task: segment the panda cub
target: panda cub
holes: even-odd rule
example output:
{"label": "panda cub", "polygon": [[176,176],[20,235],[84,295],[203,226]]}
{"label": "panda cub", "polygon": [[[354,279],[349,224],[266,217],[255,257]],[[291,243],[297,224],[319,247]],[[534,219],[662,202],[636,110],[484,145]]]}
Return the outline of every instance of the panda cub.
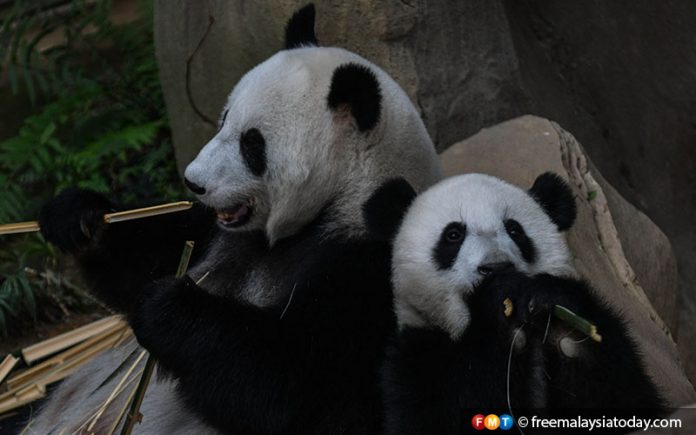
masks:
{"label": "panda cub", "polygon": [[[171,376],[153,381],[144,400],[141,433],[205,433],[315,435],[380,433],[383,415],[378,373],[386,341],[393,330],[390,241],[368,234],[365,217],[386,215],[411,194],[409,185],[419,192],[440,179],[439,159],[417,111],[401,87],[381,69],[360,56],[339,48],[319,47],[314,32],[315,7],[308,5],[297,12],[287,24],[285,48],[248,72],[233,89],[222,113],[219,130],[185,171],[186,183],[201,201],[190,211],[104,226],[102,214],[120,207],[99,193],[72,189],[54,198],[42,209],[40,224],[44,238],[73,255],[92,290],[110,306],[126,315],[139,343],[156,358],[162,371]],[[73,432],[113,390],[103,386],[122,359],[110,357],[94,363],[108,365],[104,371],[91,367],[62,384],[31,427],[38,433]],[[196,241],[187,278],[173,278],[185,239]],[[118,405],[106,410],[94,432],[105,433],[116,416]],[[376,193],[386,199],[381,207],[367,206]]]}
{"label": "panda cub", "polygon": [[[571,189],[558,175],[546,173],[538,177],[528,193],[490,175],[470,174],[447,179],[421,194],[409,208],[395,240],[393,258],[393,282],[398,334],[388,351],[383,371],[383,383],[388,434],[458,434],[472,429],[471,417],[481,412],[507,413],[532,409],[556,415],[569,408],[590,408],[599,412],[614,408],[633,408],[655,413],[664,405],[656,388],[646,373],[621,317],[604,302],[587,283],[574,277],[572,259],[562,232],[571,228],[577,213]],[[595,324],[601,337],[599,344],[551,315],[553,306],[560,305]]]}

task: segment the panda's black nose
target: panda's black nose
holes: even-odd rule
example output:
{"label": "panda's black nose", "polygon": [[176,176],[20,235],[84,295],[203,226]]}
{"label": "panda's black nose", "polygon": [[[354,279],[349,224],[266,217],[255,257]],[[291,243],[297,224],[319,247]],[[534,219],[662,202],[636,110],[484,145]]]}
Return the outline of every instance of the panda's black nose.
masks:
{"label": "panda's black nose", "polygon": [[480,275],[487,276],[493,274],[510,272],[514,270],[514,265],[510,262],[493,262],[491,263],[486,263],[479,266],[477,270]]}
{"label": "panda's black nose", "polygon": [[185,185],[187,186],[189,190],[198,195],[203,195],[206,191],[206,189],[192,182],[186,178],[184,178]]}

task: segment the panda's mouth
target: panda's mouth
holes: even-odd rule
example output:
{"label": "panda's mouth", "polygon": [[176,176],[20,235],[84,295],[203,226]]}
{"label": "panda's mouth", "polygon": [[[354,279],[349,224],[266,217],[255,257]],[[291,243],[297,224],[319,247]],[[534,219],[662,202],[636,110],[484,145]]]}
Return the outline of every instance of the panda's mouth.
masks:
{"label": "panda's mouth", "polygon": [[253,200],[247,200],[247,201],[241,202],[229,208],[216,210],[218,223],[224,227],[231,228],[239,227],[247,223],[253,215]]}

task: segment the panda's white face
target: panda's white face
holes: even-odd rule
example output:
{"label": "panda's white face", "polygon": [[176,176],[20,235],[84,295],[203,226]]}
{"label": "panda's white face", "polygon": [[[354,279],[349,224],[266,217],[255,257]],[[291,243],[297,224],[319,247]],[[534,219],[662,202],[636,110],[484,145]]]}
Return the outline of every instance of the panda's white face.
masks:
{"label": "panda's white face", "polygon": [[[202,202],[218,211],[219,224],[225,229],[236,230],[264,229],[272,217],[272,203],[279,210],[284,208],[282,202],[292,200],[282,194],[294,190],[302,191],[301,186],[305,185],[316,200],[301,204],[307,197],[291,198],[299,203],[291,220],[303,220],[303,216],[317,213],[311,205],[320,204],[332,187],[312,180],[322,176],[322,167],[331,167],[330,160],[335,156],[321,155],[328,149],[316,145],[329,141],[327,127],[332,123],[326,104],[319,104],[319,84],[296,50],[280,52],[245,75],[232,92],[222,114],[218,133],[186,168],[185,177],[193,191],[198,194]],[[315,165],[323,159],[326,165]]]}
{"label": "panda's white face", "polygon": [[[330,204],[343,229],[362,221],[359,204],[383,179],[402,175],[417,189],[430,185],[439,175],[439,162],[421,121],[404,92],[381,70],[355,54],[338,48],[307,47],[281,51],[246,74],[231,93],[221,119],[220,130],[186,169],[185,176],[188,185],[205,204],[217,210],[219,225],[228,230],[264,230],[271,242],[295,233]],[[346,65],[342,82],[337,83],[337,71]],[[364,92],[367,98],[354,98],[358,92]],[[357,108],[364,100],[373,104]]]}
{"label": "panda's white face", "polygon": [[465,302],[467,296],[489,274],[514,269],[531,275],[541,273],[564,275],[572,273],[573,269],[567,245],[556,224],[541,206],[528,192],[490,176],[478,174],[468,174],[444,180],[417,197],[405,217],[395,242],[393,263],[395,300],[395,307],[400,326],[434,324],[456,337],[464,331],[469,321],[469,312]]}

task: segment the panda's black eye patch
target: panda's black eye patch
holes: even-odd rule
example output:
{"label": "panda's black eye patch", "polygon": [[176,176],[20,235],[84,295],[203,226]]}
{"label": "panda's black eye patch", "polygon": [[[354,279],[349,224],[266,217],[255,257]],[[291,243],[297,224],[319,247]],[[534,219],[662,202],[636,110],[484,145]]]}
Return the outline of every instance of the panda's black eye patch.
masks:
{"label": "panda's black eye patch", "polygon": [[520,223],[513,219],[508,219],[503,222],[507,233],[519,248],[523,258],[526,262],[531,263],[535,261],[536,257],[536,249],[533,243],[524,230]]}
{"label": "panda's black eye patch", "polygon": [[263,175],[266,169],[266,145],[264,137],[259,130],[255,128],[251,128],[240,135],[240,152],[247,166],[254,175],[259,177]]}
{"label": "panda's black eye patch", "polygon": [[459,222],[451,222],[445,226],[441,233],[439,240],[433,249],[433,257],[439,269],[447,269],[451,268],[455,261],[462,244],[466,236],[466,226]]}

